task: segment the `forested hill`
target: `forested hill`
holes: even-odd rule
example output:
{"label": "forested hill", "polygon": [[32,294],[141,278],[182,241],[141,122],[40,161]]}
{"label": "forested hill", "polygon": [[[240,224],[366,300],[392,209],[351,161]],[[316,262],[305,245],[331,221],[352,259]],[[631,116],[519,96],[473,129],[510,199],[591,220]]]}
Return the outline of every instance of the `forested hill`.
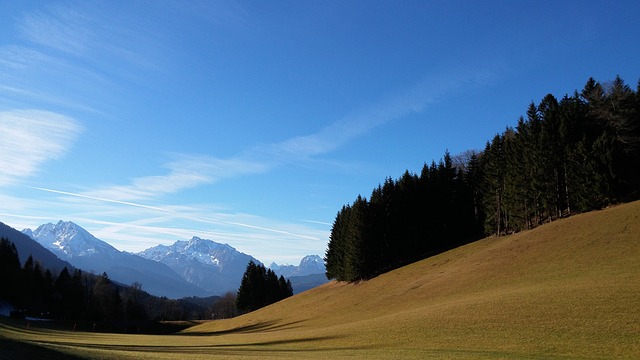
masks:
{"label": "forested hill", "polygon": [[490,234],[504,234],[532,228],[555,219],[640,197],[640,80],[634,92],[619,76],[613,81],[602,83],[590,78],[582,90],[559,100],[549,93],[537,104],[530,104],[524,117],[520,117],[515,128],[510,127],[487,142],[485,149],[479,152],[471,150],[453,159],[447,151],[438,163],[425,164],[420,174],[406,172],[398,179],[387,178],[383,184],[374,189],[369,199],[361,196],[339,211],[334,222],[326,255],[327,277],[347,281],[365,279]]}

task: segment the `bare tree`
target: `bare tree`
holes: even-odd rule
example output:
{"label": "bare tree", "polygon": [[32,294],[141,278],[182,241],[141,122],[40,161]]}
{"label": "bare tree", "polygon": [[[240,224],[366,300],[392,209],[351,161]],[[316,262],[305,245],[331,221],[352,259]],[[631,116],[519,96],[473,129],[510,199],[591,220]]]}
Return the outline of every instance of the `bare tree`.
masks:
{"label": "bare tree", "polygon": [[236,294],[232,292],[228,292],[213,304],[212,309],[212,317],[215,319],[221,319],[236,317],[239,313],[236,307]]}

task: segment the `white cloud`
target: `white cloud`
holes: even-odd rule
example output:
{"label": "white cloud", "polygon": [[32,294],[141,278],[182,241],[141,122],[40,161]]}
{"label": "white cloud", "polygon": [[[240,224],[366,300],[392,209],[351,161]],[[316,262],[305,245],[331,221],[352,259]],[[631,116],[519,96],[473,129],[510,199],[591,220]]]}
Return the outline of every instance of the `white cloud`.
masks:
{"label": "white cloud", "polygon": [[35,43],[63,51],[78,54],[83,53],[95,37],[93,28],[88,17],[75,10],[57,7],[48,12],[40,12],[26,15],[20,27],[26,38]]}
{"label": "white cloud", "polygon": [[435,102],[438,96],[462,87],[473,86],[480,82],[487,81],[485,73],[471,77],[465,73],[454,77],[448,77],[442,74],[430,79],[425,79],[403,93],[346,117],[327,126],[316,133],[292,138],[278,143],[255,147],[233,158],[223,159],[206,156],[175,155],[176,159],[164,165],[170,171],[163,175],[146,176],[133,179],[129,184],[109,186],[82,193],[83,196],[122,201],[149,200],[160,196],[238,176],[265,172],[286,163],[307,161],[315,157],[329,153],[381,126],[409,114],[422,111],[429,103]]}
{"label": "white cloud", "polygon": [[110,186],[85,192],[79,195],[100,200],[113,201],[132,201],[155,198],[167,194],[174,193],[201,185],[214,183],[220,180],[242,175],[262,172],[268,169],[266,165],[238,158],[226,159],[221,159],[205,156],[175,155],[176,159],[164,165],[170,171],[163,175],[146,176],[133,179],[130,184]]}
{"label": "white cloud", "polygon": [[[99,238],[106,240],[117,247],[129,251],[140,251],[159,244],[171,244],[177,240],[187,240],[195,236],[223,243],[228,243],[242,251],[260,258],[262,254],[275,248],[284,252],[288,251],[297,254],[303,254],[310,251],[320,254],[324,252],[329,231],[315,229],[310,227],[280,222],[269,219],[241,214],[225,214],[217,213],[208,219],[204,218],[196,219],[192,222],[184,216],[176,215],[172,218],[147,218],[131,221],[105,221],[86,218],[76,219],[79,223],[83,224]],[[206,216],[204,207],[196,210],[201,214],[190,213],[193,216]],[[256,226],[245,224],[245,222],[264,223],[266,226]],[[211,230],[211,225],[215,225],[216,230]]]}
{"label": "white cloud", "polygon": [[[317,236],[305,234],[307,228],[301,226],[298,232],[289,225],[280,227],[270,225],[271,221],[257,216],[246,214],[234,214],[212,211],[216,207],[190,206],[151,206],[143,204],[88,196],[83,194],[44,188],[33,187],[33,189],[66,196],[62,199],[77,198],[85,200],[83,212],[88,213],[92,208],[104,216],[128,216],[120,209],[112,207],[122,205],[140,209],[133,213],[138,220],[134,221],[137,225],[141,222],[166,223],[176,220],[181,220],[204,224],[216,225],[220,228],[226,228],[235,229],[236,233],[240,229],[247,231],[267,233],[307,240],[320,240]],[[96,202],[104,204],[99,208],[89,204]],[[166,213],[161,217],[157,217],[157,213]],[[73,204],[78,210],[80,204]],[[224,235],[233,236],[231,232]],[[124,226],[125,222],[120,225]]]}
{"label": "white cloud", "polygon": [[[164,195],[241,176],[265,172],[287,164],[323,160],[319,158],[383,125],[412,113],[422,111],[428,104],[437,100],[438,96],[486,81],[491,81],[491,77],[482,75],[460,83],[460,77],[450,78],[443,76],[438,80],[424,81],[403,94],[343,118],[310,135],[296,137],[277,143],[252,148],[234,157],[223,159],[208,156],[172,154],[162,174],[135,178],[125,184],[74,192],[43,188],[30,188],[60,196],[48,206],[62,218],[78,222],[100,238],[123,250],[138,251],[160,243],[167,244],[197,236],[227,243],[262,260],[297,262],[301,254],[316,253],[322,255],[329,235],[329,223],[307,220],[290,222],[246,214],[240,214],[208,204],[161,204],[159,198]],[[51,158],[58,157],[66,150],[62,147],[46,153]]]}
{"label": "white cloud", "polygon": [[64,64],[66,62],[72,63],[72,70],[65,75],[73,74],[77,77],[99,77],[105,74],[114,74],[120,78],[137,82],[142,81],[141,73],[147,70],[155,72],[162,69],[161,62],[167,52],[171,50],[166,39],[161,36],[164,26],[152,17],[144,16],[134,11],[113,11],[112,16],[104,17],[102,13],[111,11],[112,4],[108,3],[78,3],[71,6],[56,4],[47,6],[26,14],[18,19],[17,26],[22,37],[28,41],[28,48],[12,53],[18,47],[11,47],[7,49],[13,60],[5,65],[15,67],[24,63],[37,64],[34,60],[51,58],[56,63]]}
{"label": "white cloud", "polygon": [[14,110],[0,112],[0,165],[0,186],[15,183],[18,179],[32,176],[37,173],[41,165],[47,161],[57,159],[66,153],[70,146],[81,131],[81,127],[74,119],[52,112],[36,110]]}
{"label": "white cloud", "polygon": [[[240,251],[253,255],[262,261],[297,262],[303,255],[314,253],[323,255],[329,235],[326,225],[301,222],[291,222],[243,213],[236,213],[211,204],[150,206],[139,202],[112,201],[105,199],[88,197],[82,194],[51,189],[27,187],[29,189],[54,195],[50,198],[43,198],[38,201],[22,200],[17,197],[7,198],[13,205],[22,204],[19,208],[15,206],[0,215],[4,218],[10,220],[10,224],[22,228],[29,227],[33,229],[42,223],[60,220],[71,220],[82,226],[96,236],[121,250],[137,252],[159,244],[171,244],[178,240],[187,240],[195,236],[223,243],[228,243]],[[55,214],[53,219],[45,214]]]}
{"label": "white cloud", "polygon": [[473,87],[486,82],[492,81],[496,76],[494,72],[488,71],[476,73],[459,69],[455,76],[447,72],[423,79],[413,87],[400,94],[370,106],[345,117],[329,125],[313,134],[291,138],[282,142],[260,147],[256,152],[263,153],[285,162],[300,160],[306,160],[312,157],[329,153],[377,128],[410,114],[423,111],[427,105],[438,101],[439,96],[468,87]]}

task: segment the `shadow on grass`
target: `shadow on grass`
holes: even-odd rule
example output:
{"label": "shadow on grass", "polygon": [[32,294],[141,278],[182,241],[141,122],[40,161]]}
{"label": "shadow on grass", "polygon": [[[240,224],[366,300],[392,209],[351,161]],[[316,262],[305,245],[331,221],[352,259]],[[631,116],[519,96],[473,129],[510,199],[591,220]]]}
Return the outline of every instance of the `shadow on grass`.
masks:
{"label": "shadow on grass", "polygon": [[278,348],[279,345],[287,345],[308,343],[339,338],[338,336],[325,336],[321,337],[313,337],[297,339],[289,339],[231,344],[191,345],[133,345],[101,344],[81,345],[72,342],[56,341],[40,341],[39,343],[55,346],[64,346],[73,347],[77,349],[85,346],[94,349],[106,351],[114,353],[119,351],[128,352],[153,353],[159,354],[162,353],[168,354],[179,353],[184,355],[193,354],[204,354],[219,355],[223,353],[233,354],[252,353],[286,353],[317,352],[331,350],[361,350],[370,347],[366,346],[334,347],[329,348],[317,346],[312,346],[296,348]]}
{"label": "shadow on grass", "polygon": [[84,360],[84,358],[78,357],[43,347],[38,346],[23,342],[16,341],[0,337],[0,360],[31,359],[71,360]]}
{"label": "shadow on grass", "polygon": [[17,319],[0,318],[0,327],[4,324],[20,329],[29,329],[52,330],[78,332],[109,333],[120,334],[168,335],[177,333],[199,323],[189,321],[163,322],[151,320],[139,321],[33,321]]}
{"label": "shadow on grass", "polygon": [[[261,341],[253,336],[258,333],[297,328],[302,321],[283,323],[276,321],[243,326],[224,331],[177,335],[178,337],[202,336],[202,343],[187,345],[181,345],[179,339],[173,338],[174,342],[161,345],[135,344],[120,344],[116,343],[106,344],[90,344],[82,342],[44,337],[26,342],[17,341],[0,336],[0,360],[11,359],[68,359],[72,360],[89,359],[102,356],[86,350],[95,350],[112,354],[115,359],[119,352],[127,353],[137,353],[147,356],[151,354],[211,355],[274,354],[291,354],[309,352],[362,350],[367,347],[357,346],[338,347],[322,345],[322,341],[340,338],[340,336],[324,336],[301,338],[269,340]],[[223,338],[218,338],[219,335],[235,333],[248,334],[249,341],[225,343]],[[23,327],[16,327],[0,322],[0,329],[27,332],[37,332],[45,330],[41,328],[29,330]],[[86,354],[81,357],[67,354],[54,349],[67,349],[74,354]],[[206,336],[221,339],[221,343],[211,344]],[[125,356],[134,358],[129,354]]]}
{"label": "shadow on grass", "polygon": [[192,332],[182,333],[179,335],[188,336],[218,336],[232,334],[253,333],[264,332],[268,332],[286,329],[292,329],[300,327],[300,324],[307,320],[300,320],[287,323],[280,323],[280,321],[270,321],[247,325],[225,330],[213,331]]}

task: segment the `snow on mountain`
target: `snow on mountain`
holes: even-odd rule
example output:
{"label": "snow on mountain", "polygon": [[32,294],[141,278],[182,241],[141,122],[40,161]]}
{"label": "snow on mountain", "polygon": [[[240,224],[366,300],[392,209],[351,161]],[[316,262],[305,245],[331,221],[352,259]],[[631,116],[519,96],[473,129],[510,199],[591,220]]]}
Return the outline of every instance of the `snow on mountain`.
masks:
{"label": "snow on mountain", "polygon": [[299,293],[328,282],[329,281],[326,277],[326,268],[323,259],[317,255],[308,255],[302,258],[298,266],[292,265],[280,265],[273,263],[268,267],[279,276],[282,275],[290,280],[295,294]]}
{"label": "snow on mountain", "polygon": [[85,257],[95,255],[112,256],[119,252],[116,248],[98,239],[81,227],[71,222],[66,222],[60,221],[56,224],[49,223],[41,225],[36,230],[26,229],[22,232],[29,236],[53,252],[62,259],[68,261],[75,257]]}
{"label": "snow on mountain", "polygon": [[179,274],[187,281],[216,294],[223,294],[229,291],[237,291],[244,272],[249,261],[260,262],[253,257],[238,251],[227,244],[221,244],[210,240],[194,237],[188,241],[180,240],[169,246],[165,245],[159,245],[138,253],[142,257],[163,263],[170,267]]}
{"label": "snow on mountain", "polygon": [[32,256],[33,260],[40,262],[45,269],[51,270],[54,274],[58,274],[65,266],[71,271],[73,267],[70,263],[61,259],[31,237],[5,224],[0,222],[0,238],[5,238],[14,243],[17,249],[21,264],[24,264],[29,256]]}
{"label": "snow on mountain", "polygon": [[280,265],[273,263],[268,267],[271,269],[279,276],[281,275],[285,277],[303,276],[315,274],[323,274],[327,271],[323,260],[320,256],[316,255],[308,255],[302,258],[298,266],[292,265]]}
{"label": "snow on mountain", "polygon": [[[143,289],[151,294],[173,298],[192,296],[207,296],[213,294],[221,295],[229,291],[235,292],[239,287],[243,274],[249,261],[261,262],[251,256],[240,252],[229,245],[195,237],[187,241],[180,240],[169,246],[159,245],[136,254],[122,252],[105,242],[97,238],[81,227],[71,222],[60,221],[56,224],[44,224],[33,230],[25,228],[22,232],[32,238],[59,257],[77,268],[99,274],[105,271],[112,280],[128,285],[134,282],[142,283]],[[300,289],[316,286],[326,281],[319,281],[315,277],[311,280],[302,277],[326,273],[323,259],[316,255],[308,255],[303,258],[298,266],[273,264],[269,267],[278,274],[291,279],[296,293],[297,281],[304,282]]]}
{"label": "snow on mountain", "polygon": [[59,221],[56,225],[50,223],[41,225],[36,230],[26,229],[21,231],[36,241],[62,259],[67,261],[72,265],[85,271],[99,274],[106,272],[112,280],[127,285],[137,282],[142,284],[144,290],[152,294],[172,298],[178,298],[190,296],[209,296],[208,292],[186,281],[167,265],[132,254],[120,251],[107,243],[97,238],[81,227],[72,222]]}

